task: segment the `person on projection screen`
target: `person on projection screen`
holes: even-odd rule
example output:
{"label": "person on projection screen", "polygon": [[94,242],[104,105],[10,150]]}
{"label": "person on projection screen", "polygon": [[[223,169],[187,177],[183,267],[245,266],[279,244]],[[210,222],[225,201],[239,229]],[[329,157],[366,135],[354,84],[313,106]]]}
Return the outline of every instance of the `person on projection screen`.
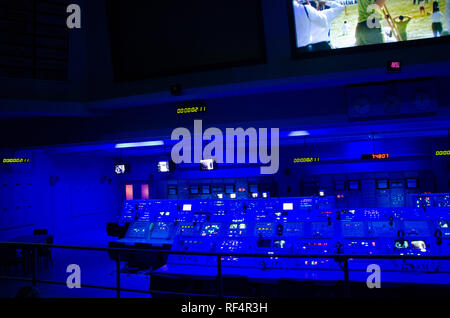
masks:
{"label": "person on projection screen", "polygon": [[334,19],[344,10],[344,6],[336,2],[327,1],[328,8],[321,11],[313,7],[308,0],[293,0],[294,7],[294,11],[297,39],[297,47],[303,51],[308,52],[323,50],[328,50],[332,48],[330,42],[329,34],[330,30],[331,22]]}
{"label": "person on projection screen", "polygon": [[358,0],[358,22],[355,35],[356,37],[356,42],[358,46],[363,45],[375,44],[384,43],[384,38],[381,25],[380,23],[383,17],[383,15],[380,10],[385,4],[386,0]]}

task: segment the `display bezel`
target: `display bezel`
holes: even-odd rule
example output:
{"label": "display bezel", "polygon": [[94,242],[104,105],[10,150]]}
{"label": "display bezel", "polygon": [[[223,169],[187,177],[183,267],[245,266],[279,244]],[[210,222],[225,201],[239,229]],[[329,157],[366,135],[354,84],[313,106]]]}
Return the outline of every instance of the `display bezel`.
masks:
{"label": "display bezel", "polygon": [[[286,0],[288,17],[290,45],[291,47],[291,58],[295,60],[316,58],[339,55],[343,56],[358,53],[371,52],[384,50],[387,51],[397,49],[401,49],[401,50],[409,48],[423,47],[435,44],[446,44],[450,43],[450,35],[438,37],[439,38],[430,38],[410,40],[399,42],[391,42],[387,43],[358,46],[320,51],[306,52],[301,52],[297,47],[296,42],[297,38],[295,26],[295,21],[293,5],[293,0]],[[421,63],[423,60],[419,55],[417,58],[417,63]],[[411,59],[411,55],[407,56]],[[363,64],[360,68],[364,68]],[[387,62],[386,59],[383,64]]]}

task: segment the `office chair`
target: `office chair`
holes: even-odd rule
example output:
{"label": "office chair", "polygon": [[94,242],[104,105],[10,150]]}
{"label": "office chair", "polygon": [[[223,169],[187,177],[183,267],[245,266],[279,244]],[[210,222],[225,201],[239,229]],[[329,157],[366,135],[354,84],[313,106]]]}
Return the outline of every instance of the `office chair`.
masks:
{"label": "office chair", "polygon": [[33,235],[48,235],[49,231],[48,233],[48,229],[36,229],[33,231]]}

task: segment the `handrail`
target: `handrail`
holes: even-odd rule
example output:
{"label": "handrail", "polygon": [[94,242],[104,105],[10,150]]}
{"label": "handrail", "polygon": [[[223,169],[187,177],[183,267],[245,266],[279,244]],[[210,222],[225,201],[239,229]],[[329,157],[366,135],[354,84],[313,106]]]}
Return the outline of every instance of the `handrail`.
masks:
{"label": "handrail", "polygon": [[[116,287],[112,287],[82,284],[81,287],[109,290],[116,290],[116,298],[120,298],[121,291],[151,294],[162,294],[184,296],[211,297],[216,297],[220,298],[224,297],[223,290],[222,256],[247,257],[276,258],[288,258],[292,259],[309,258],[316,258],[329,259],[333,258],[338,262],[343,262],[342,269],[344,273],[344,296],[350,296],[349,269],[349,261],[353,259],[399,259],[403,260],[408,259],[435,260],[450,260],[450,255],[374,255],[330,254],[325,255],[321,254],[272,254],[250,253],[228,253],[194,252],[176,251],[156,249],[140,249],[124,247],[96,247],[33,243],[11,242],[0,242],[0,246],[10,246],[18,248],[28,248],[32,249],[32,278],[22,277],[18,277],[0,276],[0,280],[6,280],[29,281],[34,287],[37,283],[65,285],[65,282],[42,280],[37,279],[37,256],[38,248],[42,247],[60,249],[85,250],[91,251],[118,252],[118,256],[116,260]],[[153,290],[149,288],[148,290],[141,290],[125,288],[121,287],[120,274],[120,253],[160,253],[181,255],[216,256],[217,274],[216,278],[217,282],[217,295],[173,292]],[[234,296],[225,296],[233,299]]]}
{"label": "handrail", "polygon": [[202,252],[188,251],[178,251],[155,249],[140,249],[124,247],[101,247],[79,246],[38,243],[5,242],[4,242],[0,242],[0,246],[34,247],[43,247],[61,249],[73,249],[77,250],[122,252],[151,253],[160,253],[178,255],[216,256],[250,257],[273,258],[320,258],[363,259],[418,259],[441,260],[450,260],[450,255],[409,255],[387,254],[306,254],[273,254],[251,253]]}

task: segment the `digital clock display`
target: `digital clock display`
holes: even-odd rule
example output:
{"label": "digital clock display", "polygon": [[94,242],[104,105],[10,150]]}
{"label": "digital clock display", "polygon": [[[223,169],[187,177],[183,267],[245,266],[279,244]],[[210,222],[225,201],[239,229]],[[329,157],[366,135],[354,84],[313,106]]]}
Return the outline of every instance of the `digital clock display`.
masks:
{"label": "digital clock display", "polygon": [[387,153],[383,153],[379,154],[362,154],[361,157],[362,160],[374,160],[383,159],[387,159],[389,158],[389,154]]}
{"label": "digital clock display", "polygon": [[189,105],[177,106],[176,111],[177,115],[192,114],[205,113],[207,110],[207,106],[203,104],[196,104],[194,105]]}
{"label": "digital clock display", "polygon": [[387,71],[390,72],[400,72],[401,70],[401,61],[389,61],[387,64]]}
{"label": "digital clock display", "polygon": [[450,150],[439,150],[435,152],[435,155],[438,156],[450,156]]}
{"label": "digital clock display", "polygon": [[293,161],[295,163],[308,163],[320,161],[320,158],[318,157],[312,157],[308,158],[294,158]]}

